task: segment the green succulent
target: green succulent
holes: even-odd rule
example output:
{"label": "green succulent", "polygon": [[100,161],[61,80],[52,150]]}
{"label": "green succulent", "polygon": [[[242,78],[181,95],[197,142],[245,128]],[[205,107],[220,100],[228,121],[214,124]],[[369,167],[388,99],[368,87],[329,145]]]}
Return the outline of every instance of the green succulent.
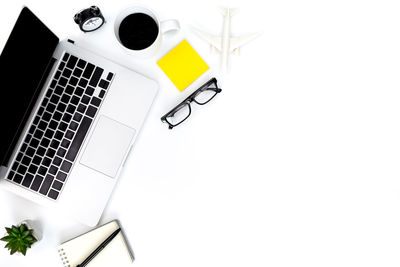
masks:
{"label": "green succulent", "polygon": [[10,255],[12,255],[17,251],[25,255],[28,248],[30,248],[37,240],[33,235],[33,230],[28,228],[26,224],[22,224],[18,227],[13,225],[11,228],[5,227],[6,230],[8,235],[0,239],[0,240],[8,243],[4,246],[10,250]]}

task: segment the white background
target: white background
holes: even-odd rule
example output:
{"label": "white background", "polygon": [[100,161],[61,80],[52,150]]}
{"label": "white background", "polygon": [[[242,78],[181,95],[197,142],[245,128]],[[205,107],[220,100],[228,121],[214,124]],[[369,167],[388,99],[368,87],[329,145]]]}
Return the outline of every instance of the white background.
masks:
{"label": "white background", "polygon": [[[400,182],[399,175],[400,147],[399,106],[400,70],[400,17],[398,1],[289,1],[251,1],[223,2],[207,0],[195,1],[145,1],[163,18],[178,18],[183,29],[178,35],[166,37],[162,51],[152,59],[140,60],[127,56],[117,45],[107,45],[101,40],[112,40],[112,22],[119,10],[134,3],[130,1],[53,1],[15,0],[0,2],[0,44],[2,48],[23,3],[27,5],[61,38],[74,37],[80,45],[87,47],[157,80],[160,84],[160,91],[100,223],[119,218],[125,229],[136,256],[135,267],[170,266],[176,267],[199,266],[400,266]],[[0,266],[61,266],[56,248],[62,242],[90,229],[59,213],[38,206],[2,190],[0,196],[0,236],[3,228],[27,218],[37,220],[42,226],[45,238],[25,256],[9,256],[5,249],[0,249]],[[208,45],[191,32],[189,26],[193,25],[218,35],[222,28],[222,19],[216,6],[241,7],[241,12],[232,18],[232,33],[238,35],[264,30],[263,35],[243,48],[239,57],[231,56],[229,75],[219,73],[219,56],[210,54]],[[185,37],[212,68],[181,94],[158,68],[155,62]],[[212,76],[217,77],[223,90],[210,104],[195,109],[187,122],[171,131],[159,121],[162,115]],[[100,30],[91,34],[80,33],[72,18],[76,11],[93,4],[99,5],[109,22]]]}

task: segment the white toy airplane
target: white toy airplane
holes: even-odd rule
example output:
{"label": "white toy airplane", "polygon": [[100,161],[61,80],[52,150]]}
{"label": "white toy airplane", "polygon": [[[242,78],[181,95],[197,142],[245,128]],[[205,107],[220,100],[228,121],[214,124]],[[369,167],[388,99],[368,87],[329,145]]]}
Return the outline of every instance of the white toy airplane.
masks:
{"label": "white toy airplane", "polygon": [[254,39],[262,33],[256,33],[245,36],[239,37],[231,37],[230,28],[231,16],[235,15],[240,9],[224,8],[219,8],[220,12],[224,17],[222,37],[212,35],[204,32],[198,29],[194,28],[193,29],[197,34],[211,45],[212,53],[217,49],[221,54],[221,67],[223,72],[227,71],[228,59],[229,53],[233,52],[238,55],[240,51],[240,47],[246,44]]}

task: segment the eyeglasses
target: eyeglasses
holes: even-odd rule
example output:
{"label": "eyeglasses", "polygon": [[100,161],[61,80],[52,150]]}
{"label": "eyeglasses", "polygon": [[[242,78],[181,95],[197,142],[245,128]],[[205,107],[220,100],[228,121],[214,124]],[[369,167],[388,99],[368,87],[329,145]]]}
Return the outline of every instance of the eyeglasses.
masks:
{"label": "eyeglasses", "polygon": [[162,117],[161,116],[161,121],[168,124],[170,129],[172,129],[183,122],[190,116],[191,112],[191,103],[194,102],[200,105],[204,105],[211,101],[216,95],[222,91],[218,86],[216,78],[213,78],[203,85],[178,105]]}

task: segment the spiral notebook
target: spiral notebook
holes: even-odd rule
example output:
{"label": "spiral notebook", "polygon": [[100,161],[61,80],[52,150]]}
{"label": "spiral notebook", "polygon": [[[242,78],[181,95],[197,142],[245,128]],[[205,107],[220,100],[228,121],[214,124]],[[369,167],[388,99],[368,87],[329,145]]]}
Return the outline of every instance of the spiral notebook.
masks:
{"label": "spiral notebook", "polygon": [[[61,244],[58,249],[61,259],[65,267],[74,267],[82,262],[109,236],[116,230],[120,228],[118,221],[114,220],[93,230]],[[128,244],[121,231],[86,267],[99,267],[122,266],[127,266],[128,264],[133,262],[134,258],[133,254],[130,249]]]}

